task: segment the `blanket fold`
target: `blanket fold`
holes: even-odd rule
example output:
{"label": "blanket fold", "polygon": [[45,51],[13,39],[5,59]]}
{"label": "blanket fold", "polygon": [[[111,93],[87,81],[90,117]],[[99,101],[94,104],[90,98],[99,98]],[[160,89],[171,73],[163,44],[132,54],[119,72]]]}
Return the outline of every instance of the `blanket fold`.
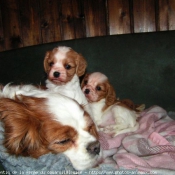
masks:
{"label": "blanket fold", "polygon": [[113,158],[116,162],[119,168],[123,167],[127,169],[138,169],[139,171],[143,171],[150,172],[159,169],[159,174],[161,169],[168,171],[175,171],[175,121],[168,116],[165,110],[158,106],[152,106],[152,107],[142,112],[139,121],[140,126],[138,130],[132,133],[122,134],[124,135],[119,135],[113,138],[106,134],[100,133],[100,141],[103,149],[106,150],[117,148],[116,152],[113,156]]}

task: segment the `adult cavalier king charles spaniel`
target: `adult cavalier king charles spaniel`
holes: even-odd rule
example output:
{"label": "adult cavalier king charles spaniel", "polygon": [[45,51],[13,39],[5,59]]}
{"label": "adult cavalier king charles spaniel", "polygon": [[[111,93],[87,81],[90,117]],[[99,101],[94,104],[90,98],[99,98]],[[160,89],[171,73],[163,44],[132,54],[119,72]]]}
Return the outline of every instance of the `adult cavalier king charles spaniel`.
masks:
{"label": "adult cavalier king charles spaniel", "polygon": [[134,105],[132,101],[130,100],[117,100],[114,88],[112,86],[109,82],[108,78],[103,74],[99,72],[95,72],[91,74],[88,74],[85,76],[81,86],[82,86],[82,90],[84,93],[89,103],[90,107],[92,111],[92,115],[93,119],[99,130],[109,134],[113,136],[115,136],[122,133],[132,132],[138,129],[139,126],[137,120],[140,111],[142,111],[144,107],[144,105],[140,105],[138,106]]}
{"label": "adult cavalier king charles spaniel", "polygon": [[35,158],[48,153],[64,153],[71,161],[75,169],[80,170],[93,167],[97,165],[100,152],[100,145],[98,141],[98,135],[94,124],[89,114],[85,111],[83,107],[74,100],[61,94],[43,90],[39,90],[39,89],[29,85],[23,86],[16,86],[6,85],[5,87],[1,87],[0,94],[0,119],[4,127],[4,145],[9,153],[15,155],[30,156]]}

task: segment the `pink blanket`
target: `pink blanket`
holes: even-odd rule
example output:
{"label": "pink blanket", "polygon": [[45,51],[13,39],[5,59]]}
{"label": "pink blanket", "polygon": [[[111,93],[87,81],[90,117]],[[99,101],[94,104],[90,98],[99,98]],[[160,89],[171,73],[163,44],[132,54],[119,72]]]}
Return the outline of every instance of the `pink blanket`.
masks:
{"label": "pink blanket", "polygon": [[175,121],[170,118],[165,110],[158,106],[154,106],[141,113],[141,116],[139,120],[139,124],[140,126],[138,130],[132,133],[122,134],[117,136],[113,138],[110,136],[101,132],[100,133],[100,141],[102,148],[104,151],[104,163],[105,159],[109,161],[109,156],[113,155],[112,156],[111,162],[117,169],[122,168],[139,170],[141,172],[151,172],[156,171],[157,173],[154,172],[153,174],[157,174],[165,171],[171,174],[175,169]]}

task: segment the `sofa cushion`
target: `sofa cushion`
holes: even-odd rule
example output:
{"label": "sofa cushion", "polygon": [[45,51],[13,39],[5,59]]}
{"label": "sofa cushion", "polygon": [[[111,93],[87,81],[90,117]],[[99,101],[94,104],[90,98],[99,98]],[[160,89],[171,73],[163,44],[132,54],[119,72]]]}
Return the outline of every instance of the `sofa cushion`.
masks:
{"label": "sofa cushion", "polygon": [[5,84],[11,82],[18,83],[30,83],[37,84],[44,83],[45,77],[43,63],[45,52],[59,45],[63,45],[72,47],[76,51],[82,54],[86,59],[88,63],[87,72],[94,72],[99,71],[107,75],[111,83],[115,88],[117,96],[122,99],[124,98],[128,98],[139,104],[144,102],[148,108],[153,105],[157,105],[161,106],[167,110],[171,110],[175,111],[175,43],[175,31],[169,31],[167,32],[147,33],[135,34],[115,35],[73,40],[57,42],[22,48],[3,52],[0,53],[0,83]]}

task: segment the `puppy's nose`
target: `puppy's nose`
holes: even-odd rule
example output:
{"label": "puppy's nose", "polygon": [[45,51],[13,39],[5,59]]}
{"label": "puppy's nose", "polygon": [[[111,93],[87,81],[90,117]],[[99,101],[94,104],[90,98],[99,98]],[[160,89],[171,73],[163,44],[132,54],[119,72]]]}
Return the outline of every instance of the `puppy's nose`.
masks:
{"label": "puppy's nose", "polygon": [[85,91],[85,94],[89,94],[90,90],[89,89],[85,89],[84,93]]}
{"label": "puppy's nose", "polygon": [[60,76],[60,72],[54,72],[53,74],[55,78],[58,78]]}
{"label": "puppy's nose", "polygon": [[97,141],[90,143],[87,148],[88,153],[96,155],[97,154],[99,154],[100,150],[100,143]]}

